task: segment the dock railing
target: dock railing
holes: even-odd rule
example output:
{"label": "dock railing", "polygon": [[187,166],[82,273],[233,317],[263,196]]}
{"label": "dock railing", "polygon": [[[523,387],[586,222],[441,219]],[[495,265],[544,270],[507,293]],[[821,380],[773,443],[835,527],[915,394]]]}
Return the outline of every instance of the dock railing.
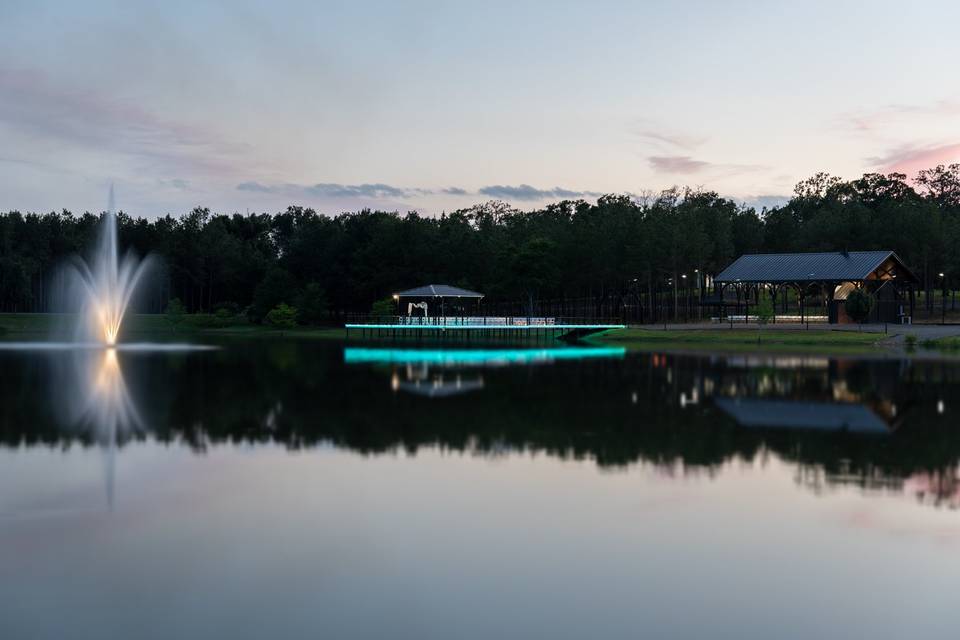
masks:
{"label": "dock railing", "polygon": [[509,316],[409,316],[362,314],[347,314],[346,324],[353,325],[412,327],[422,326],[437,327],[528,327],[577,326],[620,325],[622,321],[618,318],[558,317]]}

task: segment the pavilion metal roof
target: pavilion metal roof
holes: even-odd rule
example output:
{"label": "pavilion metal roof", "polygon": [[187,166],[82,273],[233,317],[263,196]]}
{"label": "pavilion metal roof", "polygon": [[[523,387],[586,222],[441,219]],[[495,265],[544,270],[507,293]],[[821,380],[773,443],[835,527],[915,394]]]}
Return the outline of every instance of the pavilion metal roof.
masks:
{"label": "pavilion metal roof", "polygon": [[905,271],[909,272],[894,252],[886,250],[876,251],[828,252],[818,253],[754,254],[744,254],[714,278],[716,282],[759,282],[763,283],[792,282],[855,281],[864,279],[892,256]]}
{"label": "pavilion metal roof", "polygon": [[483,298],[484,294],[444,284],[430,284],[399,292],[395,295],[399,297],[450,297],[473,298]]}

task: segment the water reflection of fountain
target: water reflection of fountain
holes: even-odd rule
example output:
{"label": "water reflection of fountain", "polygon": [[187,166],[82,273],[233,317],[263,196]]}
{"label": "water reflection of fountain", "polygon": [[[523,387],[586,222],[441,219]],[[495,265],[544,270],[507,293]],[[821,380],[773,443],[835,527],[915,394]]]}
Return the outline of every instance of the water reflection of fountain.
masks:
{"label": "water reflection of fountain", "polygon": [[75,425],[90,427],[99,441],[115,441],[117,436],[142,430],[143,424],[129,392],[116,349],[109,348],[101,351],[74,354],[76,377],[75,387],[84,391],[81,402],[75,407],[71,422]]}
{"label": "water reflection of fountain", "polygon": [[108,507],[113,510],[114,496],[116,456],[118,444],[132,435],[144,432],[144,425],[128,387],[121,366],[120,358],[115,347],[99,350],[78,350],[69,354],[69,364],[65,371],[66,379],[53,387],[56,398],[66,410],[63,420],[70,430],[78,430],[87,435],[104,450],[104,477]]}

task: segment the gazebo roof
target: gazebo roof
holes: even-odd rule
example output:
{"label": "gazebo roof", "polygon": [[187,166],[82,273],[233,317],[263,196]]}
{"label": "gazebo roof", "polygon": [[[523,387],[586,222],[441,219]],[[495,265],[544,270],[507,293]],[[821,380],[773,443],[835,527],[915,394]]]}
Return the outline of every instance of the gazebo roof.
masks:
{"label": "gazebo roof", "polygon": [[430,284],[399,292],[395,295],[398,297],[440,297],[481,298],[485,296],[481,293],[443,284]]}
{"label": "gazebo roof", "polygon": [[864,280],[889,259],[895,260],[899,270],[916,282],[916,278],[893,251],[874,251],[771,254],[747,254],[740,257],[715,277],[715,281],[720,283],[729,282],[835,282]]}

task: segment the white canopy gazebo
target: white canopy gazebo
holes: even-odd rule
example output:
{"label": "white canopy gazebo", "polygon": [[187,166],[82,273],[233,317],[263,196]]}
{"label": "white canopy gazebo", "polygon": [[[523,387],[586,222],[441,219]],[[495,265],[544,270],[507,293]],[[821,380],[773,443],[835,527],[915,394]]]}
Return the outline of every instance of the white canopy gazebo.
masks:
{"label": "white canopy gazebo", "polygon": [[403,298],[414,300],[420,299],[420,302],[408,302],[407,316],[411,315],[413,308],[423,309],[425,316],[429,316],[429,302],[440,302],[440,317],[444,316],[444,301],[449,298],[462,299],[474,299],[478,301],[483,298],[484,294],[461,288],[443,284],[430,284],[395,293],[392,297],[399,302]]}

